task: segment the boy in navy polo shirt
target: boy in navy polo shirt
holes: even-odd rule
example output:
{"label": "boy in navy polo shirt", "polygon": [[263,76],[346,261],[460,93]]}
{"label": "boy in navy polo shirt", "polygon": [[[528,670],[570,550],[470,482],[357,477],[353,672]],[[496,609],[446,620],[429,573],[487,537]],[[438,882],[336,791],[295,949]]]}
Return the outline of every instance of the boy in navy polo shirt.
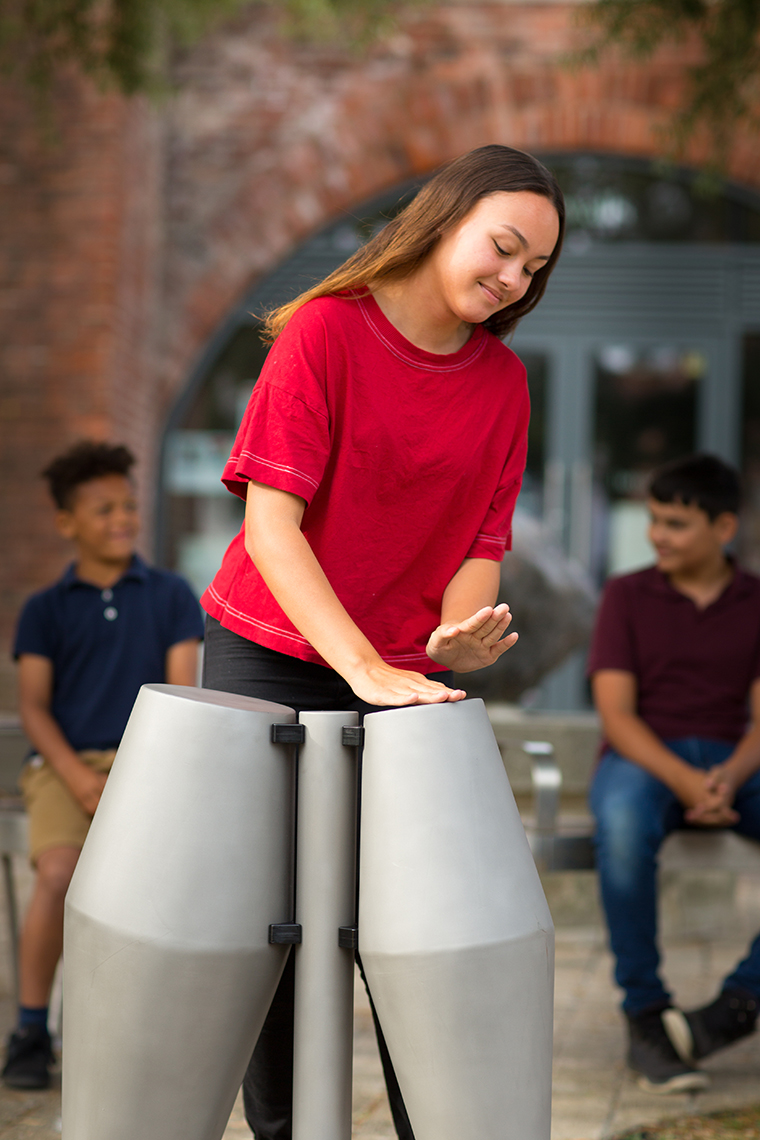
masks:
{"label": "boy in navy polo shirt", "polygon": [[760,935],[754,940],[747,956],[725,980],[714,1002],[685,1014],[674,1007],[658,973],[659,957],[656,942],[656,866],[658,849],[668,832],[683,826],[728,827],[760,841],[760,579],[740,569],[724,552],[738,526],[739,486],[738,473],[716,458],[699,454],[676,462],[656,473],[649,490],[650,538],[656,553],[656,566],[611,580],[606,587],[592,644],[589,671],[606,742],[589,797],[597,823],[596,846],[601,891],[629,1032],[628,1063],[649,1092],[676,1092],[704,1088],[708,1081],[695,1062],[754,1031],[760,997]]}
{"label": "boy in navy polo shirt", "polygon": [[20,946],[20,1004],[17,1027],[9,1040],[3,1079],[11,1087],[36,1088],[47,1086],[52,1055],[47,1023],[49,993],[62,946],[64,897],[139,687],[152,682],[194,685],[202,626],[199,607],[186,582],[177,575],[149,567],[133,552],[140,521],[129,473],[135,460],[126,448],[85,441],[51,463],[44,473],[57,507],[56,524],[59,533],[74,543],[76,558],[58,582],[28,599],[20,617],[14,651],[19,663],[20,710],[23,726],[36,751],[26,764],[20,780],[29,817],[31,860],[37,872],[33,896],[25,919]]}

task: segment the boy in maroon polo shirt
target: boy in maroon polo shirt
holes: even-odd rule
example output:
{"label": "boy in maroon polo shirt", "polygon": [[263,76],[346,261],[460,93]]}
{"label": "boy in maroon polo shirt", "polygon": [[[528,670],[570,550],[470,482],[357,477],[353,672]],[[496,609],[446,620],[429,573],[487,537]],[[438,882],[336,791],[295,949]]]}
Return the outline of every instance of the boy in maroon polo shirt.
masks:
{"label": "boy in maroon polo shirt", "polygon": [[659,846],[670,831],[683,826],[728,827],[760,841],[760,579],[740,569],[723,551],[737,530],[740,490],[737,472],[715,457],[697,454],[669,465],[654,476],[649,491],[650,539],[656,551],[656,566],[611,580],[605,589],[590,653],[589,672],[606,744],[591,786],[590,801],[597,825],[596,844],[601,893],[616,962],[615,979],[625,992],[623,1007],[629,1030],[628,1062],[644,1088],[654,1092],[678,1092],[706,1087],[708,1080],[694,1062],[754,1031],[760,997],[760,934],[712,1003],[686,1014],[674,1008],[660,978],[656,933],[656,869]]}

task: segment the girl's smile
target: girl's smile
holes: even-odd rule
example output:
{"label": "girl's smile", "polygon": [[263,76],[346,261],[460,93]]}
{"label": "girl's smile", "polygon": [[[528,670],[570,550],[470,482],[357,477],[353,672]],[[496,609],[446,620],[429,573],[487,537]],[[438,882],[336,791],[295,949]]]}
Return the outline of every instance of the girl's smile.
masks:
{"label": "girl's smile", "polygon": [[504,302],[504,298],[493,290],[491,289],[482,282],[479,282],[487,298],[491,299],[493,304],[500,307]]}

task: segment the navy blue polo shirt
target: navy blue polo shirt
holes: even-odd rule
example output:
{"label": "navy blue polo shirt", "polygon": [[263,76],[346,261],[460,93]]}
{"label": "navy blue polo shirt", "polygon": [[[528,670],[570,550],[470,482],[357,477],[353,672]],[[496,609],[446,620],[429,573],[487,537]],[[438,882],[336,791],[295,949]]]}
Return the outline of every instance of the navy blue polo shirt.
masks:
{"label": "navy blue polo shirt", "polygon": [[78,578],[73,563],[56,584],[29,597],[20,615],[14,647],[14,657],[27,653],[47,657],[53,662],[54,676],[51,712],[71,745],[78,750],[117,747],[141,685],[164,682],[166,650],[179,642],[203,636],[202,612],[186,581],[172,572],[152,568],[135,555],[127,572],[110,588],[104,589]]}

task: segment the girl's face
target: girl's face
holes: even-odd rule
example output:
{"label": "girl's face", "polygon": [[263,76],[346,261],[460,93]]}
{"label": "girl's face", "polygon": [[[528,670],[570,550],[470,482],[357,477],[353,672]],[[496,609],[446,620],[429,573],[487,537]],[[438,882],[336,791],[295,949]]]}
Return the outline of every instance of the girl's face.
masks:
{"label": "girl's face", "polygon": [[429,267],[435,277],[444,302],[454,317],[466,323],[480,323],[522,298],[529,287],[533,274],[547,262],[559,238],[559,220],[555,207],[548,199],[531,191],[497,192],[481,199],[462,221],[444,233],[431,254]]}

